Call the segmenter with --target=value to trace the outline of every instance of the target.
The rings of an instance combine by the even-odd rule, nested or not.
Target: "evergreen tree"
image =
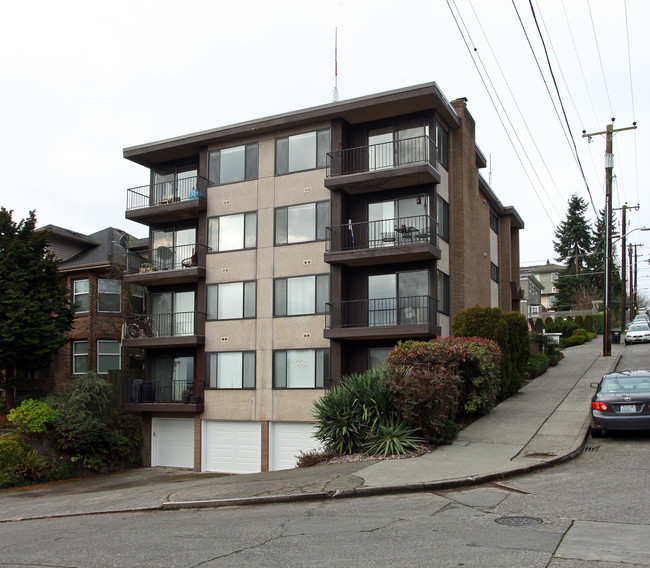
[[[65,332],[69,331],[73,321],[74,311],[69,302],[69,295],[63,276],[59,273],[56,260],[46,247],[49,236],[45,231],[35,231],[36,225],[35,212],[30,212],[28,218],[16,223],[12,220],[12,212],[0,206],[0,387],[7,390],[7,407],[12,408],[14,388],[21,386],[29,373],[47,367],[56,351],[66,342]]]
[[[564,271],[560,272],[557,284],[557,301],[556,308],[561,310],[570,308],[573,304],[585,304],[595,293],[591,279],[585,272],[590,272],[590,264],[594,246],[593,233],[585,215],[587,205],[583,198],[574,193],[569,200],[566,219],[560,223],[555,233],[554,250],[558,255],[557,260],[567,266]]]

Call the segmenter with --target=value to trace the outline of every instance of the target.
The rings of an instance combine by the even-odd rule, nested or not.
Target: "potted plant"
[[[153,269],[153,267],[151,263],[142,263],[140,267],[140,273],[144,273],[151,272]]]

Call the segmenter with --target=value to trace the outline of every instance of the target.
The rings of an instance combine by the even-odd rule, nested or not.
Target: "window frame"
[[[121,280],[108,278],[97,278],[97,313],[122,313],[122,284]],[[105,309],[101,309],[103,302],[103,296],[118,296],[118,310]],[[119,284],[119,293],[111,292],[101,292],[102,282],[113,282]]]
[[[305,349],[295,349],[273,350],[273,390],[301,390],[324,389],[325,382],[329,380],[330,366],[330,348],[309,348]],[[314,360],[313,386],[288,386],[287,365],[288,353],[297,353],[299,352],[313,352]],[[319,354],[321,359],[320,369],[322,376],[318,377],[319,371]],[[280,369],[284,374],[283,378],[279,376]]]
[[[273,305],[274,311],[274,317],[293,317],[315,315],[323,314],[327,313],[327,305],[329,302],[330,290],[329,281],[329,273],[324,273],[320,274],[304,275],[297,276],[276,278],[274,281],[274,301]],[[289,281],[293,280],[313,278],[313,311],[297,313],[289,313]],[[325,286],[324,299],[319,292],[319,283]],[[283,294],[282,303],[280,304],[279,294]]]
[[[76,340],[72,342],[72,375],[82,375],[87,373],[90,371],[89,362],[89,342],[86,338],[86,340]],[[81,371],[77,370],[77,363],[78,359],[85,357],[86,364],[86,369]],[[76,345],[86,344],[86,352],[76,353]]]
[[[255,279],[246,281],[228,282],[215,283],[207,285],[206,296],[206,321],[229,321],[245,319],[256,319],[256,314],[257,292]],[[229,317],[225,318],[219,317],[219,287],[234,284],[242,284],[241,299],[241,303],[242,317]],[[253,295],[252,302],[252,306],[247,303],[247,286],[248,288],[248,293]],[[214,306],[214,310],[211,310],[211,306]]]
[[[206,389],[211,390],[256,390],[256,352],[253,350],[243,350],[241,351],[232,351],[210,352],[206,353],[206,377],[207,381]],[[240,378],[241,386],[219,386],[219,357],[224,354],[241,354],[241,373]],[[252,385],[247,383],[246,370],[252,371]]]
[[[436,214],[437,236],[449,243],[450,237],[450,209],[449,202],[437,193],[436,198]]]
[[[240,250],[249,250],[257,248],[257,211],[248,211],[235,214],[217,216],[208,218],[207,228],[208,240],[208,253],[230,252]],[[235,217],[238,216],[243,216],[243,232],[242,236],[243,248],[230,248],[222,250],[219,248],[220,240],[220,232],[222,223],[221,219],[229,217]],[[247,237],[253,236],[254,244],[247,244]],[[216,232],[215,241],[216,248],[211,246],[213,238],[213,232]],[[213,223],[216,223],[216,229],[213,229]],[[253,228],[249,228],[251,223],[254,225]]]
[[[493,232],[497,234],[499,233],[499,219],[497,215],[491,210],[490,211],[490,227]]]
[[[83,309],[77,309],[74,314],[82,314],[89,313],[90,309],[90,278],[80,278],[72,281],[72,304],[77,306],[76,298],[80,296],[86,296],[86,302],[87,306],[85,310]],[[87,291],[82,293],[77,293],[76,290],[77,283],[84,283],[84,281],[87,285]]]
[[[111,339],[98,339],[96,347],[96,369],[98,374],[107,375],[109,371],[114,369],[121,370],[122,359],[121,348],[119,341]],[[100,358],[107,358],[108,357],[112,358],[117,357],[117,367],[109,369],[105,371],[99,370],[102,368],[100,364]],[[117,353],[101,353],[101,346],[107,344],[117,346]]]
[[[437,311],[445,315],[450,315],[450,296],[449,275],[439,270],[437,272]]]
[[[449,168],[449,136],[448,132],[440,120],[436,118],[434,126],[436,139],[435,141],[437,150],[437,160],[447,171]]]
[[[258,142],[250,142],[250,143],[212,150],[208,152],[208,175],[211,185],[224,185],[258,179],[259,177],[259,146]],[[243,149],[244,158],[243,171],[243,176],[241,179],[226,181],[221,181],[222,169],[222,152],[230,150],[231,151],[239,149]],[[217,159],[216,163],[212,162]]]
[[[331,129],[328,127],[319,129],[298,133],[292,135],[279,137],[275,139],[275,176],[283,175],[316,169],[320,169],[327,166],[327,153],[331,151]],[[313,134],[315,139],[314,144],[315,148],[314,165],[305,168],[293,169],[290,168],[291,160],[291,141],[303,138],[308,134]]]
[[[314,242],[324,241],[328,239],[326,227],[330,225],[331,217],[330,200],[319,201],[296,204],[280,207],[276,207],[274,211],[274,246],[281,246]],[[314,239],[298,240],[289,241],[289,210],[313,204],[314,208]]]
[[[499,283],[499,266],[492,262],[490,262],[490,276],[491,280],[497,283]]]

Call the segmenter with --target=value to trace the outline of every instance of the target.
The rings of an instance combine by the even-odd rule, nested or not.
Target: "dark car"
[[[604,431],[613,430],[641,430],[650,429],[650,371],[644,370],[634,370],[605,374],[599,383],[592,383],[591,387],[598,388],[592,399],[590,417],[591,435],[595,438],[602,436]]]

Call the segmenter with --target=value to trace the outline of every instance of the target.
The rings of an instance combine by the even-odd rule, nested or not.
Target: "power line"
[[[558,87],[543,36],[541,32],[534,8],[531,1],[529,0],[529,4],[542,45],[546,59],[560,105],[568,131],[568,134],[565,130],[565,136],[569,136],[571,130],[566,113]],[[574,150],[574,156],[577,162],[594,210],[595,214],[598,215],[593,199],[579,156],[576,144],[572,137],[570,137]],[[512,1],[516,11],[516,7],[513,0]]]
[[[590,19],[598,56],[601,72],[606,93],[610,108],[610,115],[615,117],[613,110],[608,88],[607,82],[603,66],[602,58],[601,56],[598,39],[594,24],[593,17],[590,5],[588,1],[587,3]]]
[[[494,108],[498,118],[524,172],[533,190],[550,222],[555,230],[555,225],[545,206],[544,202],[540,197],[526,169],[508,130],[505,125],[492,95],[472,54],[472,50],[469,46],[454,12],[450,4],[450,0],[446,0],[450,11],[455,22],[458,28],[464,43],[477,72],[482,83]],[[454,3],[457,11],[459,10]]]

